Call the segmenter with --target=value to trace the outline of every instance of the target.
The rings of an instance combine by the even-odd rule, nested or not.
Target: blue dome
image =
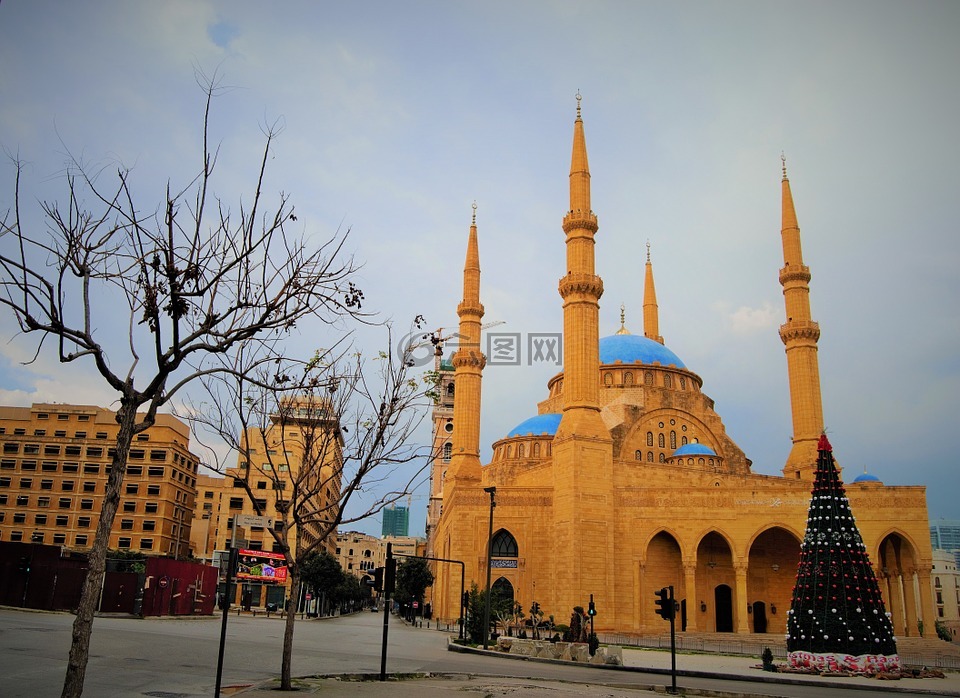
[[[675,450],[673,456],[704,455],[711,456],[715,456],[717,455],[713,449],[701,443],[688,443]]]
[[[524,421],[509,432],[506,438],[531,435],[541,435],[546,434],[551,436],[555,434],[559,425],[562,415],[558,413],[547,413],[532,417]]]
[[[855,478],[853,481],[855,483],[869,482],[882,483],[880,479],[876,476],[865,472]]]
[[[622,334],[601,338],[599,342],[600,364],[612,364],[620,361],[624,364],[632,364],[639,361],[644,364],[651,364],[658,362],[664,366],[674,365],[678,368],[686,368],[677,355],[660,343],[645,337],[637,335]]]

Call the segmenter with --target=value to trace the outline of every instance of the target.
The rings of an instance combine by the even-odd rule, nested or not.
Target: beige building
[[[934,549],[933,554],[932,577],[932,588],[936,610],[936,620],[944,624],[951,634],[955,643],[960,637],[960,574],[958,570],[954,554],[949,551]]]
[[[599,222],[591,207],[591,185],[584,127],[578,104],[574,127],[569,204],[561,225],[566,237],[566,262],[557,287],[563,311],[563,371],[549,380],[545,397],[530,402],[533,415],[493,444],[492,462],[482,465],[479,456],[480,394],[485,358],[481,351],[480,255],[475,215],[469,231],[460,315],[459,347],[452,358],[455,386],[452,451],[445,474],[435,462],[431,506],[442,511],[429,533],[434,556],[465,561],[467,581],[483,586],[489,564],[495,589],[528,608],[535,601],[560,623],[593,595],[598,609],[596,630],[635,633],[664,632],[664,621],[655,614],[655,591],[670,584],[681,607],[681,631],[783,633],[808,513],[819,438],[824,426],[817,352],[820,329],[810,313],[810,270],[802,258],[799,227],[785,167],[782,182],[782,240],[784,265],[779,272],[786,312],[780,335],[785,347],[790,390],[793,448],[779,476],[755,475],[749,458],[727,432],[702,379],[661,338],[651,256],[636,269],[645,276],[642,331],[632,334],[623,321],[615,334],[600,336],[599,303],[605,287],[593,259]],[[924,486],[887,487],[875,479],[848,483],[845,488],[899,637],[933,634],[932,560]],[[433,592],[436,616],[453,621],[459,613],[459,570],[438,564]],[[487,557],[491,510],[495,519]]]
[[[340,493],[340,444],[323,413],[302,400],[293,402],[271,417],[269,426],[263,429],[250,428],[245,435],[237,467],[228,469],[224,476],[200,476],[197,481],[197,503],[192,541],[193,556],[206,561],[225,559],[235,534],[239,549],[275,554],[276,565],[282,565],[283,543],[295,551],[297,534],[302,537],[304,547],[312,546],[324,535],[337,515]],[[290,596],[290,579],[245,579],[236,591],[238,604],[247,591],[252,606],[280,603]],[[239,516],[264,516],[273,527],[234,525]],[[335,529],[316,548],[316,552],[327,551],[332,554],[335,546]],[[293,522],[291,507],[298,507],[305,522],[299,529]],[[247,494],[245,483],[249,484],[253,497]]]
[[[67,550],[86,551],[91,548],[106,486],[118,428],[114,412],[94,405],[35,404],[30,407],[0,407],[0,442],[3,448],[0,463],[0,539],[62,546]],[[136,436],[131,448],[119,506],[108,548],[183,558],[189,554],[199,459],[189,451],[190,428],[171,415],[158,414],[154,425]]]
[[[359,532],[345,532],[337,534],[335,555],[343,570],[361,578],[369,571],[385,565],[387,545],[390,542],[392,554],[398,557],[407,556],[422,556],[425,552],[425,540],[410,536],[388,536],[380,538]]]

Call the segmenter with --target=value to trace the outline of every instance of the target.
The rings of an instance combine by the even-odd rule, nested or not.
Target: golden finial
[[[646,245],[646,260],[648,264],[651,262],[651,258],[650,251],[651,245],[649,240],[647,240]]]
[[[629,335],[630,333],[625,326],[625,305],[621,303],[620,310],[620,315],[621,325],[620,329],[615,333],[618,335]]]
[[[785,158],[783,151],[782,150],[781,155],[782,167],[783,179],[787,181],[787,175],[786,171]]]
[[[476,224],[476,212],[478,207],[476,201],[474,201],[472,205],[473,212],[472,215],[472,221],[471,225],[475,226]]]
[[[581,120],[581,103],[582,97],[579,88],[576,94],[577,106],[577,120]]]

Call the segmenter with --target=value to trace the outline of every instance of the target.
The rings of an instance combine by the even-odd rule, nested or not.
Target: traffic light
[[[670,620],[674,619],[675,615],[674,603],[672,598],[671,589],[667,586],[656,591],[657,601],[655,602],[657,607],[657,614],[666,620]]]
[[[462,605],[465,609],[469,607],[469,592],[465,591],[463,592],[462,601]]]
[[[392,594],[395,590],[395,586],[397,562],[396,558],[391,557],[386,560],[385,574],[383,581],[383,591],[388,595]]]
[[[367,574],[372,576],[368,578],[367,582],[376,592],[381,592],[383,587],[383,582],[384,568],[380,567],[367,571]]]
[[[595,604],[593,600],[589,601],[588,610],[587,612],[589,614],[587,615],[592,617],[596,615],[596,609]]]

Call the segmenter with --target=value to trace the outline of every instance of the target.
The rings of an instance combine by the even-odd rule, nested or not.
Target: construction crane
[[[431,344],[434,346],[435,362],[435,370],[439,371],[441,366],[444,345],[453,335],[444,336],[443,333],[446,328],[441,327],[427,334],[423,335],[423,341],[411,347],[411,350]],[[484,330],[507,323],[505,321],[492,321],[481,326],[481,330]]]

